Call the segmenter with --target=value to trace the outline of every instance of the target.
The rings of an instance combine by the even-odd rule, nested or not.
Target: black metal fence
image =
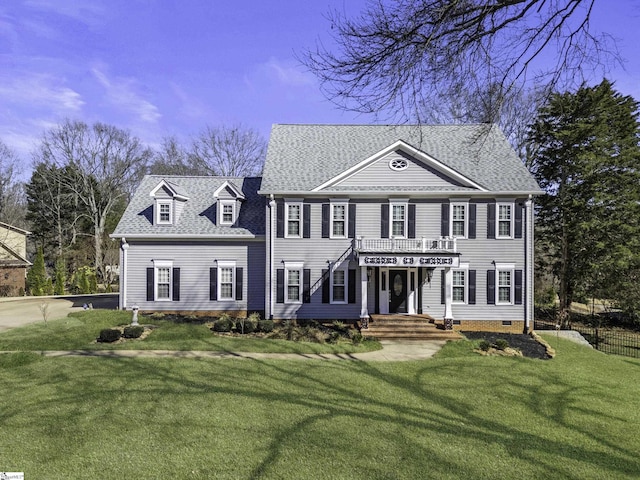
[[[572,325],[571,330],[579,332],[594,348],[605,353],[640,358],[640,333],[637,333],[607,328],[602,328]],[[552,321],[534,321],[534,330],[555,330],[556,326]]]

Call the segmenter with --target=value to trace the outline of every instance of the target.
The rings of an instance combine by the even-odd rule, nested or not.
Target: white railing
[[[452,237],[441,237],[437,239],[428,239],[423,237],[419,239],[405,239],[393,238],[389,239],[356,237],[354,247],[356,252],[373,253],[416,253],[439,252],[457,253],[456,238]]]

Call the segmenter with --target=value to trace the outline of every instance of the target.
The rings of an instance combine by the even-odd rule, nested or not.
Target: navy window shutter
[[[154,269],[155,268],[151,267],[146,269],[146,301],[154,301]]]
[[[355,238],[356,234],[356,203],[350,203],[348,209],[348,238]]]
[[[348,303],[352,304],[356,303],[356,269],[348,269]]]
[[[209,284],[209,295],[210,301],[217,301],[217,267],[210,267]]]
[[[381,238],[389,238],[389,204],[381,204]]]
[[[448,203],[442,203],[441,206],[441,237],[445,237],[449,236],[449,232],[450,206]]]
[[[469,204],[468,225],[468,239],[476,239],[476,219],[477,205],[473,203]]]
[[[277,279],[276,280],[277,285],[276,300],[277,303],[284,303],[284,279],[285,273],[284,269],[277,269],[276,274]]]
[[[330,303],[330,286],[329,269],[322,269],[322,303]]]
[[[487,304],[491,305],[495,305],[495,270],[487,270]]]
[[[445,271],[443,268],[441,271],[441,304],[445,304],[446,296],[446,276]]]
[[[172,300],[175,301],[179,301],[180,299],[180,268],[175,267],[174,269],[173,267],[173,273]]]
[[[416,238],[416,204],[408,204],[408,238]]]
[[[523,301],[523,270],[515,270],[515,287],[514,292],[515,296],[514,303],[517,305],[522,305]]]
[[[303,204],[303,214],[302,212],[303,218],[303,238],[310,238],[311,224],[311,204]]]
[[[522,238],[523,232],[523,209],[520,204],[516,203],[515,206],[515,213],[514,236],[516,238]]]
[[[235,281],[235,287],[236,291],[235,292],[236,300],[242,300],[243,298],[243,268],[241,267],[237,267],[235,273],[236,274]]]
[[[476,270],[468,270],[468,304],[472,305],[476,305]]]
[[[276,234],[277,238],[284,238],[284,223],[285,206],[283,202],[278,202],[276,205]]]
[[[322,238],[330,238],[330,204],[322,204]]]
[[[311,290],[310,273],[310,269],[303,269],[303,303],[311,303]]]
[[[496,214],[496,203],[491,203],[487,205],[487,239],[496,239],[495,231],[496,227],[495,228]]]

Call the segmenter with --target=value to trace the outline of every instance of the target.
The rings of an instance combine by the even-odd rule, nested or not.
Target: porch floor
[[[444,325],[442,321],[438,322],[429,315],[425,314],[370,314],[369,329],[362,329],[362,333],[380,339],[426,340],[456,340],[462,338],[461,334],[452,330],[445,330]]]

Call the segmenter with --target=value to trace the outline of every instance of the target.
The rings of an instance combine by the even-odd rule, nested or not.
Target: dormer
[[[179,191],[179,187],[175,184],[169,182],[163,179],[150,193],[150,196],[155,199],[153,208],[154,212],[153,219],[155,225],[175,225],[183,209],[185,202],[188,201],[188,197]]]
[[[214,192],[214,197],[216,200],[216,223],[222,226],[226,225],[231,226],[235,224],[239,214],[241,202],[245,200],[245,197],[240,189],[231,182],[227,180]]]

